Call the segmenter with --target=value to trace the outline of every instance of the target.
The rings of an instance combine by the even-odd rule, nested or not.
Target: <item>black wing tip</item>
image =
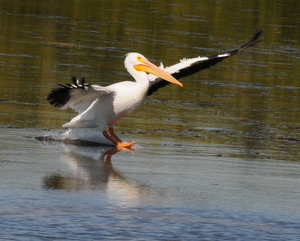
[[[62,107],[69,101],[70,97],[70,92],[72,88],[71,88],[68,86],[60,85],[59,83],[58,87],[54,88],[46,97],[46,99],[52,106],[60,108]]]
[[[259,38],[262,34],[263,33],[262,26],[258,26],[260,27],[256,27],[252,36],[248,42],[244,44],[239,48],[234,50],[232,50],[226,53],[227,54],[229,55],[225,56],[224,54],[221,54],[222,57],[221,58],[223,59],[236,54],[244,50],[249,47],[253,46],[259,42],[261,40],[258,40]],[[218,53],[217,55],[213,55],[208,57],[210,61],[210,59],[220,58],[220,56]]]
[[[91,85],[87,83],[85,83],[85,78],[77,79],[79,78],[73,77],[72,76],[72,80],[73,84],[66,83],[65,85],[60,84],[59,83],[57,87],[52,89],[52,90],[46,97],[46,99],[52,106],[60,108],[67,104],[71,96],[71,90],[74,89],[81,89],[85,90],[86,87]]]
[[[257,26],[255,29],[253,34],[250,40],[239,48],[238,51],[239,52],[245,49],[254,45],[259,42],[258,39],[262,34],[263,33],[262,26]]]
[[[72,79],[73,85],[74,83],[75,88],[83,88],[84,90],[84,86],[88,86],[91,85],[85,82],[85,78],[84,77],[80,79],[73,76]]]

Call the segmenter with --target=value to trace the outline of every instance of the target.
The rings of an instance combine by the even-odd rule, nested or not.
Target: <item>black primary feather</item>
[[[58,84],[58,87],[54,88],[47,96],[46,98],[49,103],[54,106],[60,108],[64,106],[70,99],[71,95],[71,91],[74,89],[80,89],[78,88],[85,90],[85,87],[90,86],[90,84],[85,83],[85,78],[82,78],[81,80],[74,77],[72,77],[72,80],[73,84],[66,83],[66,85],[64,85]]]
[[[250,40],[239,48],[222,54],[207,56],[208,59],[197,62],[173,74],[171,74],[174,78],[179,79],[190,75],[205,69],[209,68],[214,65],[231,56],[238,53],[247,48],[256,44],[257,43],[257,39],[262,35],[262,28],[256,28]],[[170,82],[160,79],[157,81],[155,81],[155,83],[151,85],[147,93],[147,97],[151,95],[159,89],[169,84],[170,84]],[[225,57],[224,54],[228,54]]]

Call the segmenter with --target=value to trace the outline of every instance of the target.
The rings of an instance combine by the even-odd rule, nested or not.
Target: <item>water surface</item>
[[[0,39],[0,188],[1,240],[94,240],[99,239],[126,240],[298,240],[300,222],[299,193],[300,150],[299,35],[299,1],[275,1],[243,2],[228,1],[175,1],[168,3],[153,1],[92,1],[76,2],[40,1],[33,3],[29,1],[3,1],[0,13],[1,24]],[[72,76],[83,77],[92,84],[108,85],[131,78],[124,68],[123,63],[125,54],[132,51],[141,53],[155,63],[163,62],[165,66],[175,64],[182,58],[214,54],[237,48],[250,38],[256,26],[263,26],[264,33],[259,44],[202,72],[182,79],[185,87],[168,86],[151,96],[136,112],[117,123],[116,130],[124,140],[137,141],[134,153],[105,146],[79,146],[68,143],[39,141],[34,137],[49,136],[61,138],[65,130],[60,126],[76,115],[72,110],[62,111],[49,105],[44,98],[55,84],[69,82]],[[96,139],[98,130],[88,130],[81,135]]]

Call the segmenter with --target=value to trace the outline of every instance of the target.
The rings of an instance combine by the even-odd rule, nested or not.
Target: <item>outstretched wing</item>
[[[80,80],[74,77],[72,77],[73,84],[59,85],[50,92],[46,98],[50,104],[56,107],[63,109],[71,108],[80,114],[86,110],[95,100],[99,98],[103,98],[110,94],[114,94],[114,91],[109,90],[105,87],[103,87],[96,85],[92,85],[85,83],[85,79],[83,78]]]
[[[262,32],[262,28],[256,28],[253,35],[250,40],[239,48],[225,53],[204,57],[199,57],[188,59],[183,59],[178,63],[169,67],[164,68],[161,66],[164,70],[168,72],[177,79],[193,74],[202,70],[210,67],[218,63],[228,57],[236,54],[247,48],[256,44],[257,43],[257,39],[261,36]],[[157,77],[153,75],[149,74],[150,87],[147,93],[147,96],[151,95],[159,89],[171,83]]]

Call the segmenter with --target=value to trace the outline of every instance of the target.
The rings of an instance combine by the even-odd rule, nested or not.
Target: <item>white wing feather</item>
[[[171,66],[167,67],[164,68],[163,64],[161,62],[159,67],[160,68],[169,73],[172,74],[176,73],[183,69],[190,67],[192,65],[197,62],[201,62],[210,59],[207,57],[199,57],[201,56],[194,58],[188,58],[190,59],[184,58],[186,59],[181,59],[180,62]],[[155,81],[158,77],[152,74],[148,74],[149,81]]]
[[[86,87],[84,89],[80,88],[75,88],[70,90],[70,97],[69,101],[61,108],[64,109],[71,108],[80,114],[87,110],[92,104],[95,100],[99,99],[101,102],[101,99],[110,94],[114,94],[115,93],[111,90],[107,89],[106,87],[102,87],[97,85],[92,85],[88,86],[84,86]]]

